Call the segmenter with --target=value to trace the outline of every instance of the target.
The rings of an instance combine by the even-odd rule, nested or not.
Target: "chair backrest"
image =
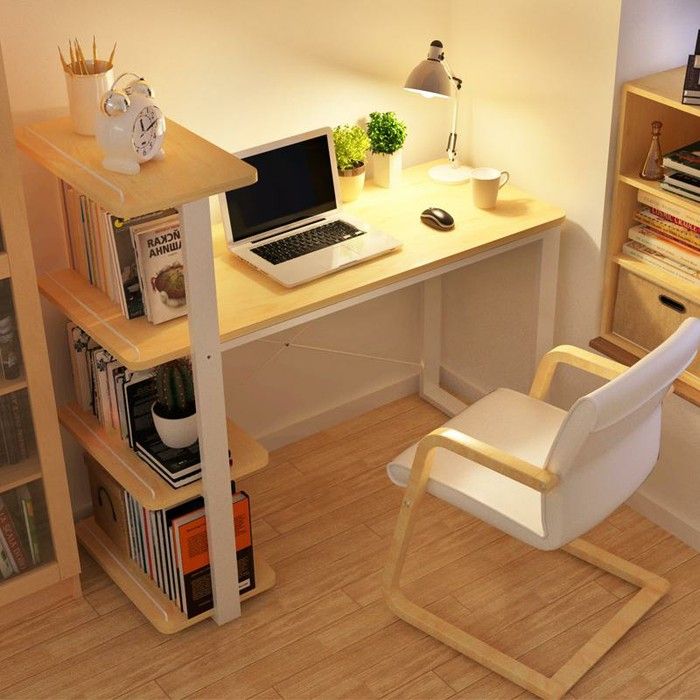
[[[581,398],[573,405],[561,427],[547,458],[546,467],[561,476],[561,482],[546,497],[543,505],[546,536],[563,544],[586,532],[605,518],[631,495],[648,476],[658,459],[661,428],[661,404],[672,383],[692,362],[700,346],[700,318],[689,318],[667,340],[621,375],[600,388]]]

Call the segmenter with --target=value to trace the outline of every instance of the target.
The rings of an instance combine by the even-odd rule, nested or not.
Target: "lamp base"
[[[444,184],[462,184],[470,179],[472,169],[466,166],[462,166],[453,164],[445,164],[431,167],[428,173],[431,179]]]

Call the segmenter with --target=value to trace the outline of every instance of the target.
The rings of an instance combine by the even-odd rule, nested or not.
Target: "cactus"
[[[182,358],[162,364],[156,368],[155,376],[159,413],[168,418],[183,418],[193,414],[196,409],[191,364],[188,359]]]

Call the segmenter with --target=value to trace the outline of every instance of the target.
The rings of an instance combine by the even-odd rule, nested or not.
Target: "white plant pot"
[[[151,409],[152,416],[155,428],[163,443],[167,446],[176,449],[180,449],[191,445],[198,440],[197,422],[196,412],[190,416],[178,419],[170,419],[159,416],[155,411],[155,402]]]
[[[358,198],[364,186],[365,178],[365,166],[363,165],[351,170],[338,171],[341,200],[345,203],[350,202]]]
[[[399,184],[401,178],[402,166],[402,151],[401,149],[391,154],[376,153],[373,155],[374,177],[374,181],[376,185],[386,188],[390,188]]]

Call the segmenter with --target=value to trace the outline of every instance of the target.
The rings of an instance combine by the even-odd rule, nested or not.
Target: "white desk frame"
[[[416,284],[423,284],[422,329],[420,384],[420,396],[450,416],[460,413],[467,406],[440,386],[442,335],[442,276],[453,271],[527,245],[536,245],[540,246],[539,269],[538,317],[536,337],[536,359],[541,358],[553,345],[559,251],[560,229],[558,225],[509,243],[499,245],[485,251],[384,286],[379,288],[269,326],[222,343],[221,351],[232,349],[370,300]]]

